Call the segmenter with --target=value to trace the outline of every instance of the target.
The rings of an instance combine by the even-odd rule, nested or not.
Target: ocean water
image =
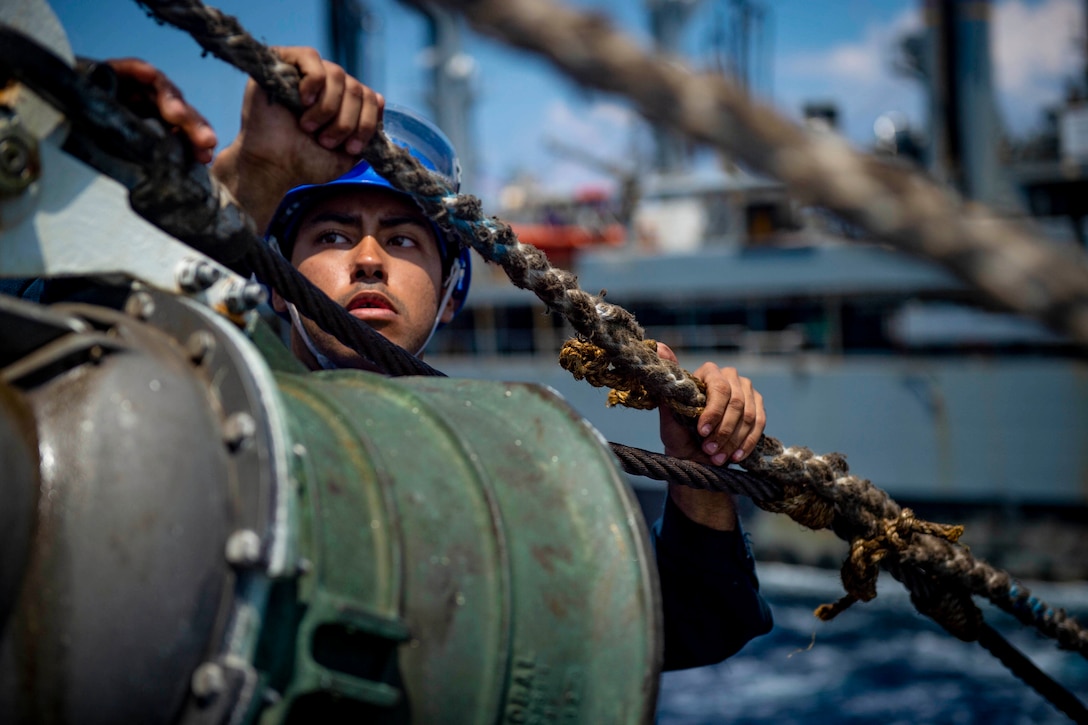
[[[882,572],[876,600],[856,605],[825,624],[811,614],[818,604],[835,601],[842,591],[837,572],[788,565],[760,564],[761,589],[773,608],[776,626],[770,634],[752,641],[739,653],[720,665],[664,674],[656,721],[661,725],[789,724],[812,723],[903,725],[919,723],[1009,725],[1025,723],[1067,723],[1071,721],[977,644],[961,642],[915,611],[903,586]],[[1059,650],[1054,642],[1023,626],[1005,613],[976,599],[984,611],[986,620],[1049,675],[1088,704],[1088,660],[1076,653]],[[1027,582],[1033,592],[1052,606],[1064,608],[1083,624],[1088,624],[1088,583],[1058,584]]]

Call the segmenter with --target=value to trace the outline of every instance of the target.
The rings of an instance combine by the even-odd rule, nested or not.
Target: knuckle
[[[340,66],[329,61],[325,61],[326,74],[329,78],[339,82],[343,81],[347,75],[345,70]]]
[[[744,411],[746,407],[743,398],[738,397],[734,397],[729,400],[728,407],[733,410]]]
[[[713,363],[707,362],[701,365],[697,368],[696,373],[704,375],[712,374],[718,372],[717,367]]]

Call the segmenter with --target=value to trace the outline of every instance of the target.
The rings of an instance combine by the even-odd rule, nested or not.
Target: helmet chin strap
[[[452,266],[443,288],[443,293],[437,309],[434,322],[427,337],[419,348],[413,353],[417,357],[421,357],[427,345],[433,337],[441,323],[443,313],[457,287],[465,273],[465,267],[461,260],[457,258]]]
[[[438,306],[431,329],[426,339],[413,354],[420,357],[440,325],[443,312],[465,272],[465,268],[461,261],[457,259],[454,263],[443,287],[443,294]],[[319,351],[302,324],[301,317],[293,303],[287,303],[287,307],[292,324],[305,346],[322,368],[328,370],[340,369],[337,365]]]
[[[338,366],[332,362],[329,358],[320,352],[309,336],[304,327],[297,309],[293,303],[287,303],[288,311],[292,322],[292,326],[298,334],[305,346],[323,369],[330,370],[338,369]]]

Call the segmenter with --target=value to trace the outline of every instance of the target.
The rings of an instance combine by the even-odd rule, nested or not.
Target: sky
[[[472,130],[478,157],[474,188],[466,189],[494,203],[503,184],[517,174],[533,175],[550,192],[564,194],[592,186],[611,186],[611,179],[575,160],[555,156],[546,140],[556,136],[594,155],[625,163],[638,163],[646,152],[648,132],[620,98],[582,91],[542,61],[468,31],[463,51],[474,60]],[[884,113],[900,112],[916,126],[924,125],[925,107],[921,86],[893,72],[891,58],[896,37],[922,27],[921,0],[764,0],[764,29],[752,42],[764,50],[754,62],[756,93],[793,118],[807,101],[832,101],[839,107],[842,133],[861,149],[873,143],[873,122]],[[244,77],[217,59],[201,57],[199,47],[181,31],[156,25],[132,0],[53,0],[53,6],[77,54],[98,58],[136,56],[162,67],[217,130],[222,147],[236,134]],[[991,36],[998,106],[1005,129],[1020,136],[1039,126],[1043,107],[1061,99],[1066,79],[1083,69],[1084,0],[994,0]],[[389,101],[423,110],[427,107],[426,31],[419,14],[394,0],[365,0],[380,22],[372,41],[380,58],[373,84]],[[311,45],[327,53],[323,0],[221,0],[210,3],[235,16],[259,39],[276,45]],[[728,0],[692,0],[694,8],[682,43],[693,65],[707,67],[711,41]],[[618,26],[649,45],[645,3],[639,0],[574,0],[569,4],[606,14]]]

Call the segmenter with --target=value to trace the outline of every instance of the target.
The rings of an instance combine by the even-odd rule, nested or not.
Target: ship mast
[[[435,122],[446,134],[457,151],[462,167],[462,188],[472,192],[474,179],[476,153],[471,132],[471,110],[473,99],[472,83],[476,70],[476,59],[462,50],[462,27],[460,18],[451,10],[426,3],[414,5],[426,20],[430,47],[430,89],[428,100]]]
[[[701,0],[647,0],[651,32],[656,50],[660,53],[676,57],[682,56],[681,41],[684,28],[692,13]],[[684,138],[656,124],[653,129],[654,143],[654,169],[661,174],[682,171],[687,159],[687,146]]]
[[[365,0],[327,0],[327,37],[331,60],[341,66],[365,84],[373,88],[381,88],[383,84],[378,60],[383,56],[379,19],[370,9]]]
[[[934,176],[953,185],[968,198],[999,207],[1008,207],[1012,202],[1011,188],[999,160],[1000,125],[994,97],[990,41],[992,0],[924,0],[926,58],[924,75],[928,81],[930,132],[928,165]]]

